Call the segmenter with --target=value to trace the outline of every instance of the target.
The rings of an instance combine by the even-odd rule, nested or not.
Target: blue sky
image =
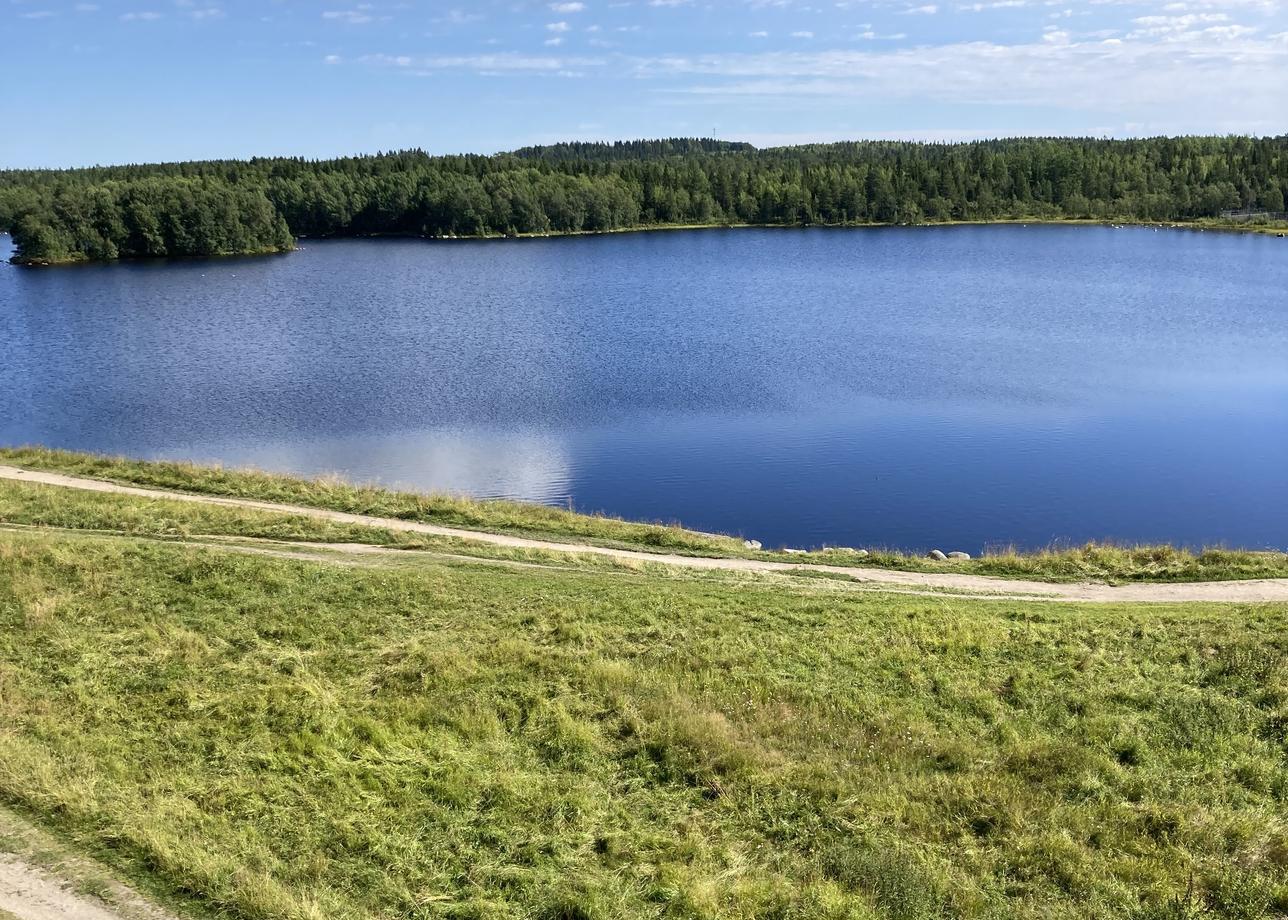
[[[770,144],[857,138],[960,139],[1021,134],[1124,136],[1168,133],[1288,133],[1288,0],[590,0],[443,2],[439,0],[0,0],[0,45],[9,82],[0,100],[0,166],[48,166],[280,154],[321,156],[409,147],[438,152],[489,152],[557,140],[703,135]]]

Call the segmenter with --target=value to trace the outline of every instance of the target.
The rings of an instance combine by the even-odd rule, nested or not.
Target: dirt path
[[[1116,586],[1090,583],[1058,584],[946,572],[930,573],[759,560],[684,556],[548,541],[257,500],[201,495],[121,485],[103,481],[0,465],[0,478],[159,500],[172,500],[293,514],[334,522],[460,539],[504,547],[592,555],[696,569],[753,572],[807,572],[845,575],[862,584],[910,589],[934,589],[962,594],[1001,595],[1037,600],[1092,602],[1152,603],[1205,602],[1236,603],[1288,602],[1288,579],[1162,584],[1132,584]]]
[[[174,546],[185,546],[273,558],[358,567],[406,566],[425,561],[470,564],[531,571],[582,573],[593,572],[596,576],[611,578],[640,578],[646,574],[641,569],[604,567],[591,570],[583,566],[472,555],[434,550],[392,548],[373,544],[302,542],[224,535],[196,536],[179,538],[137,534],[120,531],[90,530],[0,522],[0,533],[31,534],[57,533],[72,538],[83,536],[153,540]],[[1012,593],[977,593],[925,587],[901,587],[874,581],[861,581],[850,578],[808,578],[810,566],[803,566],[800,571],[728,571],[679,566],[668,574],[672,577],[700,578],[721,576],[772,579],[782,590],[844,591],[992,601],[1063,600]]]
[[[22,920],[179,920],[176,916],[148,900],[131,888],[115,880],[105,868],[97,863],[69,852],[46,833],[0,808],[0,838],[6,849],[0,852],[0,918]]]
[[[76,894],[62,882],[38,868],[14,857],[0,855],[0,918],[7,914],[22,920],[124,920],[128,916],[100,901]]]

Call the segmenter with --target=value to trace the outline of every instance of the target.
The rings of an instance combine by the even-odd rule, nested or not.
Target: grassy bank
[[[795,562],[884,567],[910,571],[946,571],[1054,581],[1195,581],[1288,577],[1288,554],[1212,548],[1199,552],[1164,545],[1132,547],[1098,544],[1033,552],[997,551],[975,560],[940,564],[919,556],[877,548],[864,549],[865,556],[851,548],[825,549],[795,556],[745,550],[742,539],[687,530],[679,526],[630,522],[600,515],[579,514],[548,506],[498,501],[477,501],[457,496],[417,494],[349,483],[337,478],[310,480],[263,472],[119,458],[35,448],[0,448],[0,463],[139,486],[210,495],[270,501],[470,529],[655,552],[726,557],[790,559]],[[64,490],[24,509],[24,501],[11,499],[4,520],[76,526],[85,503]],[[156,509],[127,511],[119,508],[97,513],[101,522],[123,513],[132,520],[151,514],[150,533],[179,512]],[[354,542],[404,543],[407,538],[359,527],[363,533],[342,538]],[[297,520],[295,533],[314,532]],[[315,539],[338,540],[334,531]],[[37,506],[44,516],[38,520],[31,516]],[[264,527],[286,526],[279,520]],[[246,535],[271,536],[267,531]]]
[[[711,579],[611,578],[593,570],[527,571],[440,562],[366,569],[249,556],[152,540],[151,536],[265,532],[277,539],[362,537],[313,520],[79,493],[79,507],[49,498],[68,491],[15,484],[0,494],[0,510],[58,519],[82,533],[0,532],[0,799],[179,906],[236,918],[974,918],[1255,918],[1288,912],[1288,611],[1283,608],[1081,606],[851,594],[811,580],[783,585]],[[128,535],[90,534],[98,524]]]
[[[420,559],[421,551],[476,559],[634,572],[648,567],[640,563],[587,553],[582,554],[500,546],[477,541],[360,525],[335,523],[308,516],[169,500],[143,500],[136,497],[68,489],[0,480],[0,529],[22,533],[35,530],[57,534],[66,539],[98,535],[133,537],[147,540],[236,547],[263,552],[290,552],[296,554],[324,551],[333,544],[357,545],[374,550],[408,551],[408,562]],[[394,557],[385,552],[381,560],[392,565]],[[651,566],[659,573],[665,567]]]
[[[347,482],[339,478],[304,479],[255,470],[223,468],[171,462],[153,462],[34,448],[0,448],[0,463],[102,479],[115,482],[201,494],[248,498],[464,528],[668,551],[713,554],[740,552],[743,542],[734,538],[688,531],[676,526],[634,523],[608,517],[573,513],[561,508],[505,501],[479,501],[452,495],[402,492]]]

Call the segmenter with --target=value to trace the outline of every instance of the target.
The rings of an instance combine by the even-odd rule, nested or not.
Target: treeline
[[[701,138],[540,147],[494,156],[429,156],[419,150],[322,161],[280,158],[0,173],[0,228],[12,228],[20,261],[38,262],[289,250],[293,237],[396,234],[435,237],[598,231],[667,224],[833,225],[1036,218],[1081,218],[1184,222],[1241,207],[1283,212],[1288,185],[1288,138],[1185,137],[1136,140],[1022,139],[953,144],[862,142],[768,149]]]
[[[703,153],[755,152],[755,148],[749,143],[724,141],[708,138],[668,138],[670,139],[619,141],[610,143],[598,142],[568,142],[551,145],[527,147],[515,150],[512,155],[519,158],[562,162],[584,160],[653,159]]]
[[[174,256],[203,256],[278,252],[294,249],[294,238],[287,223],[260,188],[229,183],[209,178],[155,178],[127,181],[111,180],[93,184],[57,185],[41,196],[14,196],[10,221],[19,261],[32,263]],[[0,221],[6,216],[0,207]]]

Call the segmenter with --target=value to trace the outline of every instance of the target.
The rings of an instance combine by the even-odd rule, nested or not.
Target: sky
[[[1136,136],[1164,134],[1288,134],[1288,0],[532,0],[91,0],[0,0],[0,50],[9,82],[0,100],[0,167],[44,167],[264,155],[328,156],[418,147],[433,153],[493,152],[541,142],[710,135],[764,146],[860,138],[952,140],[1021,135]]]

